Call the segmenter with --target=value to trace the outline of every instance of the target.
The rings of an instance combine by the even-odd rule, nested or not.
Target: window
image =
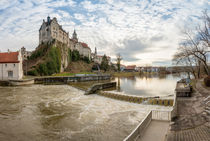
[[[15,68],[15,63],[14,66]],[[24,55],[24,57],[25,57],[25,56]]]
[[[7,67],[7,64],[5,64],[5,67]]]
[[[8,77],[12,78],[13,76],[13,71],[8,71]]]

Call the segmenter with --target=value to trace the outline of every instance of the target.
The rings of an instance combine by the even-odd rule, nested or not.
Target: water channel
[[[0,87],[0,140],[5,140],[9,141],[18,140],[25,141],[32,140],[50,140],[54,141],[58,140],[85,141],[89,140],[94,141],[119,141],[124,139],[132,131],[151,109],[165,109],[169,111],[170,107],[148,105],[131,103],[112,99],[96,95],[90,95],[86,96],[83,91],[79,90],[68,85],[30,85],[32,86],[10,87]],[[167,95],[174,90],[175,84],[169,84],[169,80],[177,81],[178,77],[168,76],[164,78],[160,78],[152,77],[148,79],[137,77],[133,80],[129,78],[120,78],[120,87],[119,91],[126,93],[148,95],[163,94]],[[162,90],[157,90],[157,87],[163,87],[171,90],[162,94]],[[136,89],[132,93],[129,86],[130,86]],[[167,83],[161,83],[164,79]],[[150,90],[155,87],[154,92]],[[149,86],[151,84],[154,86]]]

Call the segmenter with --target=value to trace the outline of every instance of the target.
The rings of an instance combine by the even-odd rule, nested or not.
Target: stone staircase
[[[191,129],[177,131],[175,132],[171,132],[169,135],[168,133],[167,141],[210,141],[210,128],[204,125],[201,125],[201,126]]]

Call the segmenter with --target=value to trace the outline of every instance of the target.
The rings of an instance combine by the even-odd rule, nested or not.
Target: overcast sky
[[[56,17],[58,21],[71,36],[75,27],[80,41],[85,42],[89,45],[93,52],[96,46],[99,54],[105,54],[114,58],[118,52],[123,56],[123,63],[127,65],[130,64],[142,65],[149,64],[157,66],[162,65],[171,65],[171,59],[177,48],[179,43],[182,39],[182,31],[187,28],[194,28],[199,22],[199,17],[201,16],[204,9],[210,9],[210,1],[206,0],[56,0],[0,0],[0,51],[7,51],[7,49],[14,51],[20,49],[23,45],[28,50],[33,51],[38,45],[38,31],[42,23],[42,20],[47,18],[48,14],[51,18]]]

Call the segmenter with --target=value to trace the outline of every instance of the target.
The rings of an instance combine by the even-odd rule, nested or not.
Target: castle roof
[[[85,48],[86,48],[90,49],[86,43],[81,43],[81,45]]]
[[[18,58],[19,52],[6,52],[4,53],[0,53],[0,63],[19,63],[19,62]]]

